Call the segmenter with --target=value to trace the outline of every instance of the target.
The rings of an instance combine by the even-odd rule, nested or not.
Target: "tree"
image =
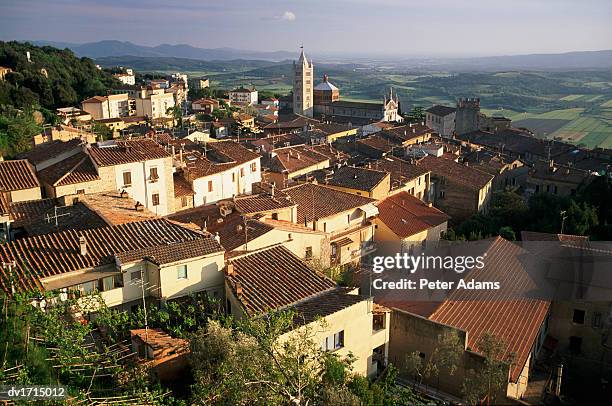
[[[98,137],[96,137],[98,141],[109,140],[113,139],[114,135],[112,130],[110,128],[103,124],[99,122],[94,121],[92,127],[92,132]]]
[[[314,340],[314,327],[304,326],[293,330],[291,334],[282,336],[293,328],[294,316],[293,312],[280,312],[257,318],[249,318],[239,323],[237,331],[221,326],[217,321],[212,321],[207,328],[196,333],[191,343],[192,351],[192,366],[196,383],[193,388],[193,401],[197,403],[253,404],[308,404],[316,395],[325,363],[325,354]]]
[[[181,107],[177,105],[174,106],[167,109],[166,114],[170,114],[173,118],[173,122],[174,126],[182,127],[183,121],[183,115]]]
[[[513,365],[516,355],[512,353],[506,354],[507,347],[503,341],[491,333],[486,332],[479,341],[477,345],[478,351],[483,356],[483,362],[475,369],[468,369],[463,385],[463,391],[465,400],[471,404],[478,404],[485,400],[488,404],[495,402],[497,394],[501,391],[508,382],[509,369]]]
[[[498,234],[498,235],[507,240],[512,241],[516,241],[516,235],[512,227],[508,226],[504,226],[499,229]]]
[[[426,115],[423,108],[419,106],[414,106],[413,108],[407,116],[406,118],[409,122],[414,123],[419,123],[424,121],[426,117]]]
[[[0,114],[0,153],[5,156],[11,157],[19,153],[27,151],[33,146],[33,137],[42,132],[42,127],[37,124],[32,110],[19,111],[9,108]]]

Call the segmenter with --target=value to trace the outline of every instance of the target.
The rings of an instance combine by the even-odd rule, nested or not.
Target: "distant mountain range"
[[[211,49],[194,47],[186,44],[179,44],[175,45],[163,44],[153,47],[137,45],[127,41],[107,40],[81,44],[61,42],[45,41],[29,41],[32,43],[40,46],[49,45],[60,49],[67,48],[71,49],[77,56],[86,56],[94,59],[104,57],[130,56],[145,57],[166,57],[183,58],[201,60],[229,60],[242,59],[276,61],[282,60],[295,57],[295,52],[280,51],[266,52],[241,50],[230,48],[213,48]]]
[[[585,51],[551,54],[539,54],[459,58],[407,58],[400,55],[396,57],[374,58],[368,64],[368,59],[361,56],[353,59],[349,56],[333,57],[336,62],[357,62],[362,64],[388,66],[411,69],[424,69],[486,71],[499,70],[560,70],[605,69],[612,68],[612,50],[602,50],[600,51]],[[49,45],[59,48],[69,48],[78,56],[85,56],[95,59],[111,57],[178,58],[205,61],[253,60],[276,62],[296,58],[297,52],[279,51],[267,52],[242,50],[230,48],[199,48],[184,44],[171,45],[164,44],[153,47],[138,45],[126,41],[104,40],[102,41],[82,44],[47,41],[30,41],[36,45]],[[330,60],[330,58],[315,55],[315,59],[321,61]]]

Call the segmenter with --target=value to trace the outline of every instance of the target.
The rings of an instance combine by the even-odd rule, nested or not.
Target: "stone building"
[[[479,130],[480,98],[460,98],[457,103],[455,122],[455,132],[460,135]]]

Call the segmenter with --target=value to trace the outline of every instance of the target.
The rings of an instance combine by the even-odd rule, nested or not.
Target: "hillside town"
[[[341,87],[301,49],[293,62],[292,93],[281,95],[259,90],[247,81],[233,89],[214,88],[214,79],[177,73],[150,79],[128,67],[116,67],[114,86],[108,91],[56,109],[58,124],[45,126],[26,150],[0,161],[1,259],[0,281],[6,318],[14,298],[50,314],[65,302],[65,326],[88,326],[79,355],[28,324],[11,327],[21,341],[14,346],[41,346],[64,380],[85,369],[83,395],[92,404],[106,404],[115,391],[92,397],[91,392],[129,360],[162,388],[155,396],[180,396],[182,384],[201,382],[207,351],[221,351],[228,326],[217,319],[249,324],[264,346],[269,344],[261,326],[271,326],[276,315],[291,311],[291,319],[273,339],[286,344],[284,352],[295,352],[307,336],[317,350],[338,360],[350,359],[350,373],[382,388],[393,370],[393,384],[410,392],[412,401],[384,404],[537,404],[558,401],[565,388],[564,374],[590,371],[609,397],[612,374],[611,298],[604,301],[527,297],[517,301],[493,290],[477,300],[460,298],[456,291],[439,300],[417,301],[407,292],[399,296],[372,287],[374,258],[385,250],[417,257],[458,242],[478,242],[488,259],[478,278],[497,278],[526,294],[531,287],[526,264],[543,258],[543,253],[526,242],[548,242],[575,259],[596,254],[610,259],[612,251],[599,248],[593,231],[610,233],[580,199],[609,182],[612,151],[539,138],[528,128],[516,128],[510,118],[482,113],[478,97],[459,98],[454,105],[407,106],[391,85],[379,90],[383,96],[377,103],[343,99]],[[275,392],[280,404],[309,404],[306,390],[292,386],[294,376],[286,377],[288,392]],[[0,364],[0,383],[5,384],[28,372],[24,362]],[[220,393],[199,399],[202,404],[216,404],[215,395],[229,404],[265,404]],[[545,205],[554,221],[542,227],[529,215]],[[197,316],[172,313],[186,304]],[[266,349],[260,354],[273,360],[284,357]],[[235,332],[232,347],[249,341]],[[232,355],[253,364],[247,351]],[[154,404],[125,397],[126,404]],[[483,376],[495,376],[495,383],[483,382]],[[593,280],[585,289],[602,288]],[[177,317],[158,318],[161,311]],[[0,68],[4,78],[13,69]]]

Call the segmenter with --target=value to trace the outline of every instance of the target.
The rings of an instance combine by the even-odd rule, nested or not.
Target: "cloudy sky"
[[[310,52],[330,54],[382,54],[402,56],[443,56],[492,55],[612,49],[612,0],[248,0],[0,0],[0,40],[44,40],[81,43],[109,39],[127,40],[141,45],[176,44],[183,43],[206,48],[229,47],[253,50],[296,50],[302,42]]]

